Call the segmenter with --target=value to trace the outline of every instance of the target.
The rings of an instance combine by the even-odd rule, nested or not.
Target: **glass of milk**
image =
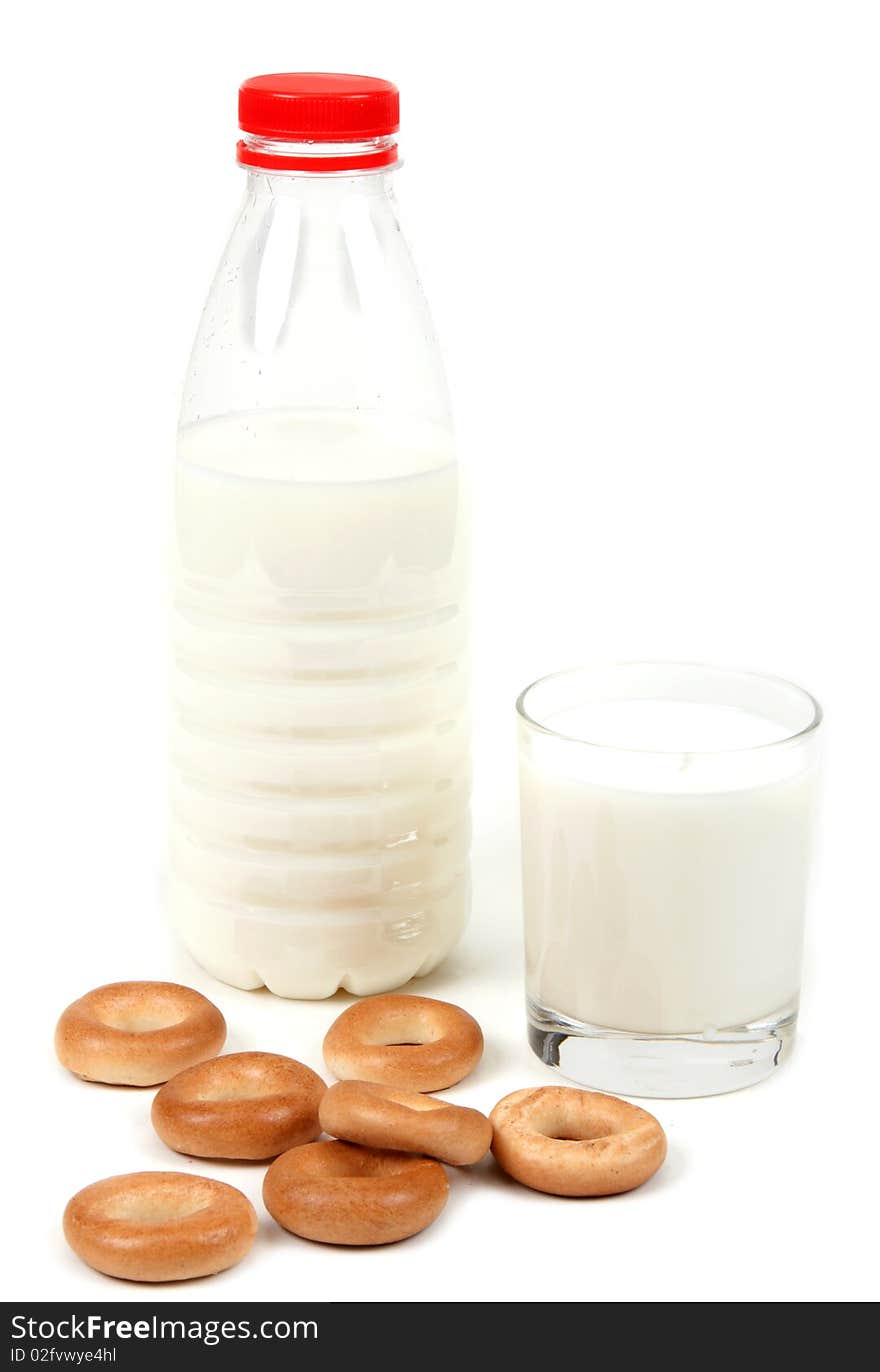
[[[518,699],[523,881],[529,1042],[538,1056],[572,1079],[598,1089],[638,1096],[677,1097],[717,1094],[754,1083],[769,1074],[792,1048],[798,1009],[802,943],[816,793],[821,707],[806,691],[778,678],[690,664],[628,663],[563,671],[531,684]]]

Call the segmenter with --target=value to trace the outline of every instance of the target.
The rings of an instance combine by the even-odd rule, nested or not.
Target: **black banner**
[[[327,1304],[198,1302],[122,1302],[98,1301],[85,1303],[5,1303],[6,1365],[12,1369],[42,1367],[144,1369],[157,1367],[222,1368],[231,1358],[245,1360],[256,1369],[290,1366],[292,1360],[309,1363],[328,1351],[340,1351],[357,1346],[350,1340],[351,1324],[344,1307]]]
[[[245,1363],[256,1372],[274,1368],[315,1365],[329,1353],[372,1359],[394,1353],[394,1361],[405,1362],[404,1349],[411,1348],[413,1364],[429,1330],[446,1329],[450,1348],[481,1334],[490,1335],[495,1353],[508,1350],[519,1358],[539,1352],[546,1339],[545,1308],[519,1305],[458,1304],[458,1316],[447,1305],[430,1303],[162,1302],[157,1301],[119,1302],[97,1300],[76,1303],[4,1302],[6,1349],[0,1356],[10,1368],[52,1367],[117,1369],[121,1372],[161,1368],[220,1369],[232,1361]],[[580,1323],[579,1306],[553,1306],[555,1336],[570,1327],[574,1337]]]

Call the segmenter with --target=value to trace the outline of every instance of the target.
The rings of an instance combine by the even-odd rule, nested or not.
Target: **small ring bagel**
[[[216,1057],[175,1075],[157,1093],[152,1104],[152,1123],[159,1137],[173,1150],[198,1157],[248,1159],[273,1158],[292,1147],[319,1137],[318,1107],[327,1086],[311,1069],[291,1058],[266,1052],[244,1052]]]
[[[386,994],[363,999],[346,1009],[333,1024],[324,1039],[323,1051],[327,1065],[338,1078],[368,1081],[417,1092],[439,1091],[460,1081],[475,1067],[483,1053],[483,1036],[479,1025],[467,1012],[452,1004],[416,995]]]
[[[643,1184],[657,1171],[665,1159],[667,1146],[664,1130],[649,1112],[612,1096],[564,1087],[547,1087],[515,1091],[502,1099],[489,1115],[494,1130],[492,1152],[504,1171],[521,1183],[533,1189],[561,1196],[602,1196],[628,1191]]]
[[[194,989],[173,983],[146,981],[115,982],[96,988],[69,1005],[59,1019],[54,1036],[57,1059],[74,1074],[87,1081],[142,1086],[158,1084],[186,1068],[217,1055],[226,1039],[226,1023],[220,1010]]]
[[[375,1083],[348,1080],[339,1082],[328,1089],[320,1104],[319,1117],[322,1130],[337,1138],[368,1147],[426,1154],[454,1166],[475,1164],[488,1152],[492,1137],[492,1127],[487,1118],[476,1110],[451,1104],[424,1094],[400,1091]]]
[[[63,1219],[64,1234],[72,1250],[90,1266],[107,1275],[135,1281],[152,1282],[175,1281],[214,1274],[238,1263],[249,1251],[258,1230],[257,1216],[249,1200],[238,1190],[222,1182],[195,1175],[173,1172],[139,1172],[103,1179],[84,1188],[67,1203]]]
[[[361,1148],[345,1142],[331,1141],[307,1144],[284,1153],[271,1164],[264,1179],[263,1197],[267,1210],[282,1227],[302,1237],[325,1243],[360,1246],[397,1242],[426,1228],[443,1210],[448,1194],[448,1181],[443,1167],[436,1161],[399,1152]]]

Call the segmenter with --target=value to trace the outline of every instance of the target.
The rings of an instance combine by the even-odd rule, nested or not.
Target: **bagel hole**
[[[271,1097],[282,1097],[299,1094],[303,1089],[295,1070],[291,1071],[280,1065],[269,1054],[245,1053],[216,1058],[204,1063],[196,1081],[188,1093],[192,1099],[204,1102],[231,1102],[264,1100]]]
[[[593,1141],[600,1138],[608,1137],[608,1131],[601,1128],[595,1130],[573,1129],[564,1129],[542,1131],[546,1136],[554,1141]]]
[[[378,1027],[374,1032],[364,1036],[362,1041],[369,1046],[380,1047],[399,1047],[403,1048],[418,1047],[435,1042],[444,1036],[440,1033],[432,1032],[430,1027],[409,1025],[385,1028]]]
[[[105,1209],[105,1218],[133,1223],[161,1225],[182,1220],[205,1209],[211,1203],[212,1197],[206,1193],[194,1193],[185,1197],[158,1193],[153,1195],[117,1196]]]
[[[579,1142],[594,1141],[609,1137],[613,1131],[608,1121],[600,1118],[586,1120],[580,1119],[572,1119],[563,1112],[551,1116],[547,1119],[536,1124],[538,1131],[550,1139],[556,1141],[575,1141]]]
[[[304,1169],[307,1175],[323,1176],[349,1180],[367,1180],[397,1175],[408,1170],[415,1160],[415,1155],[395,1153],[391,1150],[369,1150],[346,1144],[344,1152],[327,1153],[314,1156],[308,1169]],[[328,1145],[315,1145],[322,1148]]]
[[[148,1011],[138,1008],[115,1007],[98,1011],[97,1016],[103,1024],[110,1028],[125,1032],[146,1033],[167,1029],[182,1022],[188,1017],[178,1007],[157,1007]]]

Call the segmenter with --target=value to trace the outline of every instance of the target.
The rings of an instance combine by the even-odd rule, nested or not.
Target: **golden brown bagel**
[[[423,1230],[441,1213],[448,1196],[448,1181],[443,1167],[435,1161],[398,1152],[360,1148],[345,1142],[330,1141],[307,1144],[282,1154],[268,1169],[263,1184],[263,1200],[270,1214],[282,1226],[299,1236],[325,1243],[362,1246],[396,1242]]]
[[[472,1165],[488,1153],[493,1130],[487,1118],[477,1111],[418,1093],[401,1091],[378,1084],[348,1080],[339,1082],[329,1088],[320,1103],[319,1116],[321,1126],[327,1134],[363,1146],[426,1154],[454,1166]]]
[[[615,1194],[640,1186],[659,1169],[666,1155],[666,1137],[658,1121],[645,1110],[612,1096],[570,1088],[553,1086],[515,1091],[502,1099],[489,1115],[494,1129],[492,1151],[503,1170],[527,1187],[562,1196],[599,1196]]]
[[[185,1068],[215,1056],[221,1050],[226,1038],[226,1022],[217,1007],[195,990],[174,983],[143,981],[116,982],[96,988],[68,1006],[59,1019],[55,1034],[55,1049],[60,1062],[76,1075],[88,1081],[143,1086],[161,1083]]]
[[[247,1159],[270,1159],[290,1148],[319,1137],[318,1105],[326,1090],[325,1083],[311,1069],[290,1058],[265,1052],[246,1052],[220,1056],[173,1076],[157,1093],[152,1104],[152,1122],[161,1139],[176,1151],[200,1157]]]
[[[203,1177],[175,1172],[140,1172],[103,1179],[84,1188],[69,1201],[64,1212],[63,1227],[68,1244],[85,1263],[107,1275],[137,1281],[174,1281],[213,1274],[236,1264],[247,1254],[257,1233],[257,1218],[253,1206],[241,1192],[226,1184]]]
[[[479,1025],[467,1012],[452,1004],[416,995],[386,994],[365,998],[346,1009],[331,1026],[324,1039],[323,1052],[328,1067],[339,1078],[376,1082],[410,1091],[429,1092],[452,1086],[468,1074],[479,1062],[483,1049],[483,1037]]]

